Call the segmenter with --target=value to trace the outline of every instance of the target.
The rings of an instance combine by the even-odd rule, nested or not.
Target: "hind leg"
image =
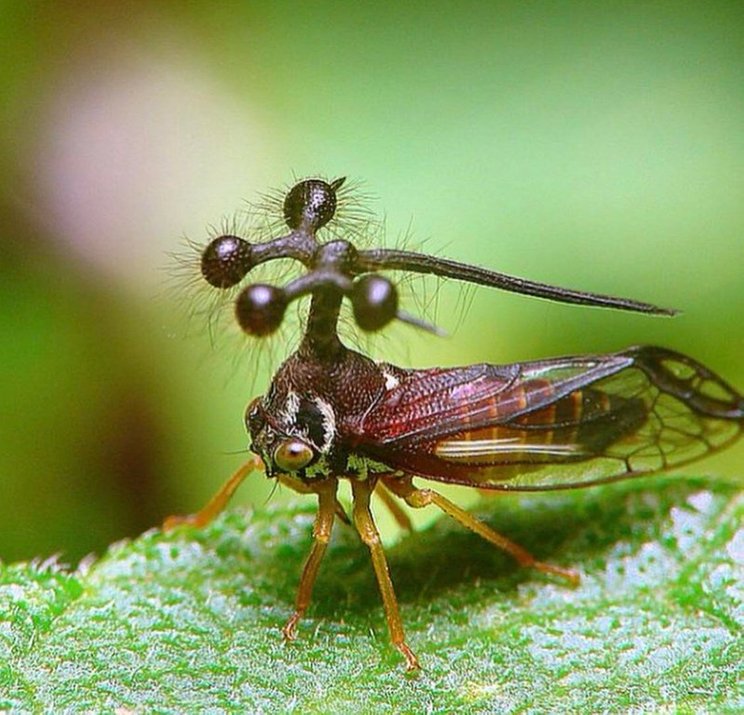
[[[383,478],[386,485],[392,492],[404,500],[411,508],[421,508],[433,504],[467,528],[510,555],[522,566],[528,567],[566,579],[572,585],[578,585],[580,581],[579,574],[574,571],[539,561],[525,549],[492,529],[487,525],[436,491],[429,489],[420,489],[413,486],[411,477],[395,478]]]

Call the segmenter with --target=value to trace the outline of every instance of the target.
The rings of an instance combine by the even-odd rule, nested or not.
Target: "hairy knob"
[[[266,284],[254,284],[246,287],[239,295],[235,304],[235,313],[237,320],[244,332],[250,335],[259,337],[271,334],[278,328],[283,319],[287,303],[284,291],[280,288]]]
[[[351,299],[355,320],[362,329],[368,331],[375,331],[381,329],[396,317],[398,304],[397,292],[394,286],[388,279],[376,274],[371,274],[360,277],[352,286]]]
[[[337,203],[336,190],[341,186],[345,179],[341,178],[329,183],[320,179],[310,179],[301,181],[291,188],[284,200],[283,211],[286,224],[293,230],[300,229],[305,229],[313,232],[325,225],[332,219],[335,214]]]
[[[223,235],[212,240],[203,251],[201,257],[201,274],[209,284],[217,288],[224,289],[232,287],[241,281],[253,266],[252,248],[249,242],[237,237],[229,235]]]

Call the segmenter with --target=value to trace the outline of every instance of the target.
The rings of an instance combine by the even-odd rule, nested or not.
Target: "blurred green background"
[[[255,346],[231,339],[211,341],[207,330],[187,318],[183,295],[163,270],[184,236],[202,242],[210,223],[217,224],[259,193],[309,174],[361,178],[385,219],[390,243],[407,231],[430,251],[556,284],[623,295],[679,308],[684,313],[673,321],[563,306],[481,290],[467,293],[451,284],[426,292],[450,338],[442,340],[399,327],[372,343],[373,355],[411,366],[524,360],[564,353],[615,350],[634,343],[658,343],[692,354],[744,389],[744,5],[737,3],[476,3],[78,2],[2,2],[0,15],[0,559],[12,560],[59,553],[69,562],[158,523],[165,514],[197,508],[241,460],[244,406],[265,384],[292,340],[275,345],[273,360],[252,358]],[[687,471],[734,479],[743,472],[744,450],[742,445]],[[269,498],[269,484],[256,477],[236,501],[245,503]]]

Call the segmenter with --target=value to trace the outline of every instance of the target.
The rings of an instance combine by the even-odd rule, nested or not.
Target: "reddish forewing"
[[[452,369],[404,370],[390,367],[389,386],[384,398],[366,416],[356,451],[401,471],[442,481],[503,490],[539,490],[580,486],[654,472],[694,460],[735,440],[742,428],[744,401],[730,386],[694,360],[669,350],[643,347],[603,356],[576,356],[504,366],[480,365]]]

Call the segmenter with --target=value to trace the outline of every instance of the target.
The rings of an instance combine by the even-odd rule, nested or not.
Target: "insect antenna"
[[[270,503],[270,502],[274,497],[280,485],[280,481],[277,479],[272,481],[273,483],[271,489],[267,495],[263,503],[264,507],[265,506]]]

